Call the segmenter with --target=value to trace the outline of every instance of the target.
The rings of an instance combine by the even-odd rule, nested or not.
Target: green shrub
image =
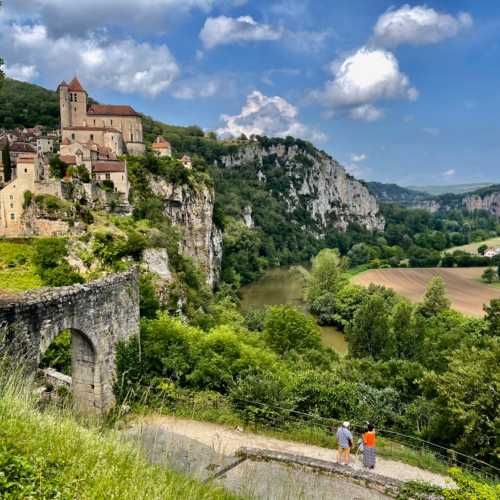
[[[30,191],[28,190],[23,193],[23,209],[27,209],[31,204],[33,197],[33,193]]]
[[[500,484],[493,485],[480,482],[478,480],[470,479],[463,474],[460,469],[455,468],[450,470],[450,474],[457,486],[456,488],[447,488],[443,491],[445,500],[498,500],[500,497]]]
[[[52,342],[44,354],[40,362],[40,367],[45,369],[49,367],[67,375],[71,375],[71,332],[68,329],[57,336]]]
[[[252,423],[261,423],[270,425],[274,427],[290,421],[294,404],[293,398],[284,379],[277,374],[266,374],[264,375],[250,375],[239,380],[231,389],[229,397],[234,407],[241,415],[245,422]]]
[[[82,276],[78,273],[74,271],[65,259],[68,253],[66,240],[62,238],[42,238],[37,240],[34,245],[34,250],[33,261],[42,280],[47,286],[63,286],[83,282]]]

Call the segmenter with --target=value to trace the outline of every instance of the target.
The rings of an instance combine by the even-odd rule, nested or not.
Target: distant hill
[[[396,184],[391,184],[376,182],[365,182],[366,185],[372,194],[374,194],[380,202],[389,203],[395,203],[405,205],[411,205],[415,203],[429,198],[428,194],[407,188],[402,187]]]
[[[56,92],[44,88],[40,86],[6,78],[0,91],[0,127],[4,128],[11,129],[17,126],[22,127],[32,127],[39,124],[51,128],[57,128],[59,125],[59,100]]]
[[[491,182],[487,183],[474,183],[468,184],[446,185],[412,186],[407,186],[406,189],[411,190],[418,191],[432,195],[438,196],[445,194],[462,194],[471,192],[493,185],[494,183]]]

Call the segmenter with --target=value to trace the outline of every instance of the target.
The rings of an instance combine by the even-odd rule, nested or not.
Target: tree
[[[4,71],[2,69],[3,64],[4,66],[4,62],[2,58],[0,58],[0,88],[1,90],[5,76]]]
[[[488,331],[490,335],[495,336],[500,336],[500,299],[492,299],[489,306],[484,305],[484,310],[486,314],[485,317],[488,327]]]
[[[439,276],[435,276],[428,284],[423,303],[419,306],[419,312],[425,317],[429,317],[437,315],[439,313],[449,309],[451,303],[446,294],[445,284],[443,279]]]
[[[481,279],[487,283],[491,283],[495,280],[497,276],[495,271],[493,268],[489,267],[482,273]]]
[[[450,445],[465,453],[481,458],[496,466],[500,465],[496,447],[496,437],[498,430],[498,410],[500,403],[500,347],[500,337],[488,339],[487,345],[482,349],[465,346],[453,352],[446,372],[438,375],[430,371],[421,384],[431,394],[437,394],[434,403],[433,418],[430,425],[429,437],[447,445]]]
[[[10,155],[10,148],[8,140],[5,147],[2,151],[2,160],[4,176],[4,182],[6,183],[10,181],[12,177],[12,167]]]
[[[489,247],[485,244],[483,244],[479,246],[477,250],[480,255],[484,255],[484,254],[488,248]]]
[[[267,343],[277,352],[283,354],[292,350],[317,349],[321,347],[321,340],[319,330],[314,320],[299,311],[288,306],[275,306],[268,309],[264,325],[264,335]]]
[[[391,324],[396,346],[396,356],[403,359],[415,359],[421,350],[423,338],[419,335],[420,329],[415,327],[413,315],[414,307],[408,300],[401,300],[394,308],[392,313]]]
[[[390,321],[387,302],[382,295],[378,293],[374,293],[366,299],[356,312],[351,327],[347,330],[349,341],[349,351],[352,356],[357,357],[371,357],[374,359],[388,359],[393,356],[395,348],[394,332],[390,329]]]
[[[344,287],[348,281],[344,273],[344,264],[337,249],[324,249],[313,259],[311,271],[307,278],[307,299],[309,303],[313,303],[317,299],[326,293],[336,295],[340,289]]]
[[[64,177],[66,172],[67,166],[60,158],[59,156],[55,155],[50,159],[49,164],[49,171],[51,176],[59,179]]]

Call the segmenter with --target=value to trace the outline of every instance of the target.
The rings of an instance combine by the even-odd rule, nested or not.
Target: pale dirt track
[[[275,450],[330,461],[336,461],[336,451],[331,449],[269,437],[244,431],[236,430],[222,425],[167,416],[148,416],[136,421],[134,426],[147,425],[161,426],[172,433],[179,434],[209,446],[217,452],[226,455],[233,455],[240,447],[248,447]],[[404,463],[378,457],[375,472],[381,475],[404,481],[419,480],[442,486],[450,484],[445,477]],[[361,463],[353,457],[352,466],[355,468],[362,468]]]
[[[422,300],[428,283],[434,276],[440,276],[444,279],[448,295],[452,303],[452,307],[466,315],[478,317],[484,316],[483,305],[489,303],[492,298],[500,298],[500,289],[478,282],[485,268],[411,268],[409,269],[373,269],[360,274],[353,277],[352,282],[360,285],[367,286],[372,283],[390,288],[413,302],[418,302]]]

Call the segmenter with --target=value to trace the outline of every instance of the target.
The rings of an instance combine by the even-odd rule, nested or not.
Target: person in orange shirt
[[[363,435],[363,466],[370,469],[374,469],[376,460],[376,438],[373,424],[368,424],[367,430]]]

